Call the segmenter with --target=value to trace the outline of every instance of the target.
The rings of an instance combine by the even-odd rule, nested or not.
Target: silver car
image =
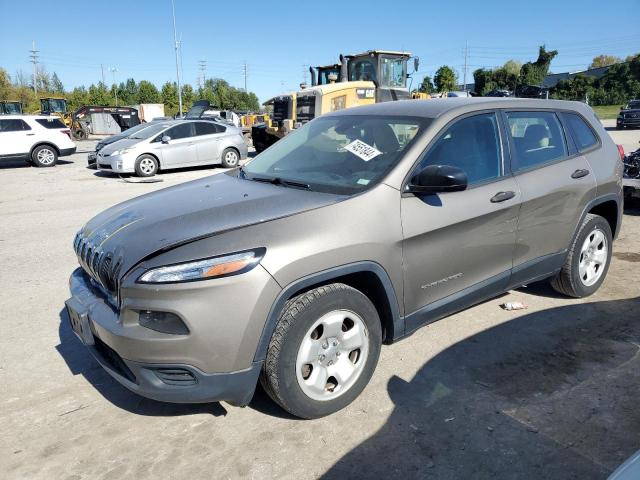
[[[382,344],[396,342],[422,326],[508,290],[547,278],[558,292],[576,298],[592,295],[604,281],[611,261],[612,245],[622,223],[622,163],[618,149],[588,106],[578,102],[477,98],[389,102],[337,111],[316,118],[272,146],[240,168],[131,199],[96,216],[78,232],[74,245],[80,266],[71,276],[67,306],[72,329],[111,375],[128,388],[144,396],[170,402],[204,402],[222,400],[246,406],[259,379],[269,395],[287,411],[304,418],[316,418],[342,409],[360,394],[373,374]]]
[[[238,166],[240,160],[246,159],[248,151],[240,129],[213,121],[198,121],[177,120],[157,123],[103,148],[97,154],[97,169],[119,173],[134,173],[142,177],[154,176],[159,169],[166,170],[191,166],[220,164],[228,169]]]

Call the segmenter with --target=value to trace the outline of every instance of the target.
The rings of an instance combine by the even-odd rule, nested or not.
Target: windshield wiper
[[[286,187],[301,188],[308,190],[311,189],[309,184],[283,179],[279,177],[254,177],[256,176],[248,178],[251,180],[264,183],[270,183],[274,185],[281,185]]]

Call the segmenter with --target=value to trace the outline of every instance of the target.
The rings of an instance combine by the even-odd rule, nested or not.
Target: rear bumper
[[[106,371],[118,382],[133,392],[151,399],[174,403],[205,403],[217,401],[226,401],[235,405],[247,405],[252,398],[261,368],[261,362],[252,362],[248,368],[235,371],[208,373],[188,362],[172,361],[171,349],[179,346],[185,339],[152,331],[139,326],[123,327],[119,314],[100,293],[87,275],[79,268],[73,272],[69,281],[71,296],[65,303],[71,327],[76,335]],[[158,360],[150,361],[144,359],[144,350],[159,349],[167,361]]]
[[[631,188],[640,189],[640,179],[624,178],[622,179],[623,187],[627,187]]]
[[[69,156],[75,153],[77,149],[75,146],[70,148],[60,150],[60,157],[67,156]]]

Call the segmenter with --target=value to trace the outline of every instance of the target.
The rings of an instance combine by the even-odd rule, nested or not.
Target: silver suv
[[[620,228],[622,209],[622,163],[617,148],[587,105],[571,102],[510,99],[447,99],[424,101],[398,101],[335,112],[315,119],[239,168],[126,201],[98,215],[79,231],[73,244],[81,266],[70,277],[71,298],[66,302],[72,328],[105,368],[120,383],[143,396],[170,402],[206,402],[224,400],[236,405],[248,405],[259,378],[269,395],[286,410],[302,418],[317,418],[344,408],[361,393],[374,372],[382,345],[405,337],[421,326],[528,282],[549,279],[556,290],[574,298],[590,295],[602,284],[610,263],[613,240]]]

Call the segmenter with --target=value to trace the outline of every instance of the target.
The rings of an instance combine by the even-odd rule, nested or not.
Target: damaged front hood
[[[219,174],[210,177],[186,183],[141,196],[107,209],[88,222],[77,234],[74,245],[80,264],[95,279],[110,291],[114,291],[119,278],[142,260],[154,254],[194,240],[243,227],[280,218],[341,201],[345,196],[314,192],[246,180],[227,174]]]

